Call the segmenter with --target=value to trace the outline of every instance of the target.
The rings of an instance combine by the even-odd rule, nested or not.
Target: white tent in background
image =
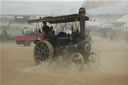
[[[121,26],[121,30],[125,32],[128,32],[128,15],[126,15],[124,16],[119,19],[118,18],[118,22],[125,23],[125,24]]]
[[[94,21],[96,22],[92,21],[89,21],[86,23],[90,26],[102,28],[108,28],[113,27],[113,24],[111,24],[107,23],[107,24],[102,22]]]
[[[128,23],[125,24],[121,27],[124,32],[128,32]]]
[[[118,18],[118,22],[121,22],[128,23],[128,15],[126,15],[124,16],[119,19]]]

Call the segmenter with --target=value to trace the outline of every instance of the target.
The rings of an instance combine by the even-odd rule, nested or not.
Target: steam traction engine
[[[47,23],[54,25],[55,25],[54,29],[55,33],[55,35],[54,36],[49,34],[48,33],[47,37],[44,35],[42,40],[38,40],[34,49],[34,59],[36,64],[40,64],[42,62],[56,62],[61,58],[59,58],[61,55],[62,62],[66,62],[67,63],[71,66],[76,68],[79,71],[83,70],[84,64],[88,64],[87,65],[90,69],[94,69],[98,67],[99,65],[98,56],[93,52],[91,52],[91,47],[90,42],[91,41],[87,40],[88,36],[85,31],[86,31],[85,26],[85,21],[89,20],[89,17],[86,16],[86,12],[84,8],[80,8],[78,14],[74,14],[61,16],[51,17],[52,16],[46,17],[44,17],[39,19],[29,20],[28,23],[49,22]],[[62,24],[62,22],[64,26],[61,25],[59,28],[56,27],[57,24]],[[62,29],[62,30],[57,33],[57,29]],[[79,24],[79,26],[77,25],[76,27],[76,24]],[[70,32],[69,34],[69,30],[71,30]],[[72,23],[74,24],[71,24]],[[69,26],[66,26],[67,25]],[[65,31],[66,30],[68,31]]]

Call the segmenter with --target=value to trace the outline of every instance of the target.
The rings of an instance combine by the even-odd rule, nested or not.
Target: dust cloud
[[[103,74],[128,74],[128,62],[127,64],[128,59],[128,55],[127,50],[128,52],[128,47],[127,42],[123,41],[125,40],[119,41],[120,40],[116,41],[112,41],[108,39],[103,39],[99,37],[95,37],[95,35],[93,38],[92,51],[96,53],[100,58],[100,67],[96,70],[92,70],[88,69],[87,65],[85,64],[84,68],[82,72],[82,73],[85,72],[85,73],[90,71],[92,73],[96,73],[96,74],[98,73],[102,75]],[[24,72],[35,72],[39,73],[46,72],[44,73],[49,72],[47,73],[52,72],[57,73],[61,72],[66,73],[70,73],[74,72],[77,73],[78,71],[78,70],[72,67],[69,68],[68,66],[61,63],[59,63],[59,64],[55,62],[52,64],[50,64],[46,62],[43,63],[39,65],[37,65],[24,69]]]
[[[122,0],[85,0],[83,4],[86,8],[87,6],[87,9],[98,8],[99,7],[103,7],[105,5],[116,4],[120,2]]]
[[[1,72],[2,78],[2,85],[27,85],[52,85],[72,85],[70,84],[77,85],[84,85],[86,84],[91,85],[95,84],[96,85],[109,85],[107,84],[114,85],[118,85],[123,84],[121,85],[126,85],[128,84],[127,79],[128,81],[128,46],[127,42],[123,41],[113,41],[99,37],[95,36],[93,36],[92,39],[93,39],[92,50],[94,52],[98,55],[100,56],[100,62],[101,60],[100,67],[96,70],[90,70],[88,69],[86,63],[83,70],[84,71],[79,72],[75,69],[72,67],[69,68],[67,65],[63,65],[55,63],[51,65],[48,63],[43,63],[39,65],[35,65],[33,55],[33,51],[34,45],[30,47],[28,47],[18,46],[13,43],[3,43],[1,44],[2,48],[2,62],[1,66],[2,66]]]

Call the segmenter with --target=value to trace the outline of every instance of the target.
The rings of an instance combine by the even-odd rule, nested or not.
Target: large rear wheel
[[[36,45],[34,49],[34,59],[36,64],[40,64],[42,62],[49,61],[49,58],[50,60],[53,55],[54,51],[53,47],[49,41],[43,40],[41,41],[39,41]]]

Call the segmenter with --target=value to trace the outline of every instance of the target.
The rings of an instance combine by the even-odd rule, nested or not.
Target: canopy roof
[[[32,23],[43,22],[47,22],[51,24],[60,23],[64,23],[68,22],[79,21],[80,19],[80,17],[84,18],[85,20],[89,20],[89,17],[85,16],[80,16],[81,15],[76,14],[72,14],[70,15],[66,15],[62,16],[50,17],[52,16],[45,17],[38,19],[29,20],[28,23]]]

